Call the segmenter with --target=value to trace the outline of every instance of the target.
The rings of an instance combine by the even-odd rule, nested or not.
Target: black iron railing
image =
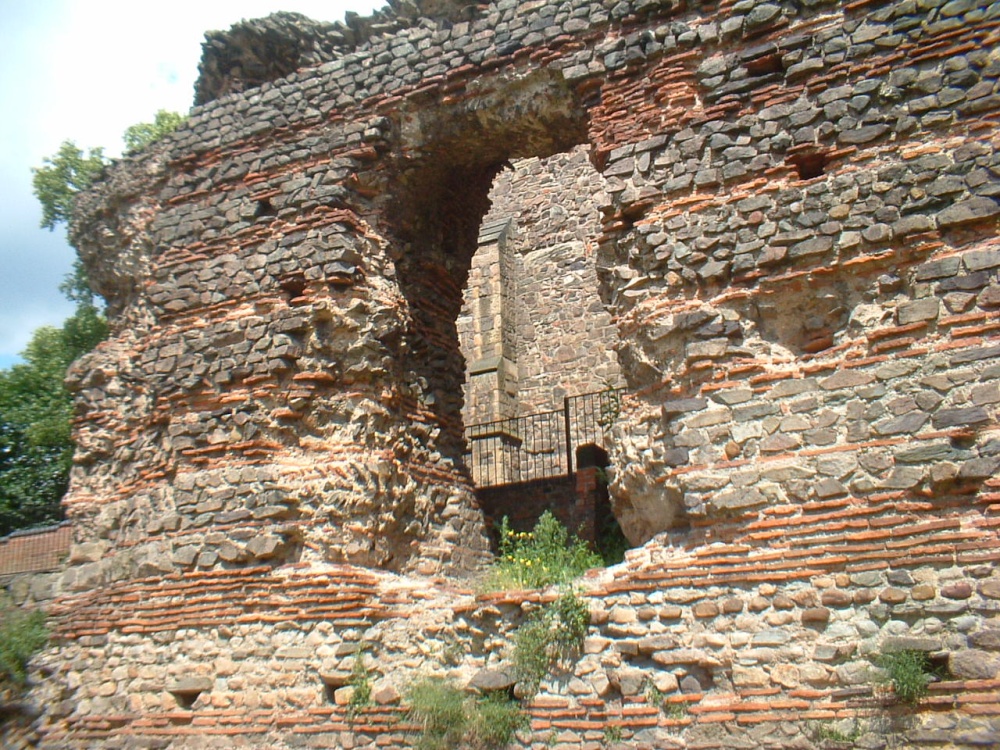
[[[466,462],[478,487],[485,487],[573,474],[573,452],[579,445],[592,444],[604,447],[611,427],[619,416],[623,389],[614,388],[565,398],[561,409],[471,425],[466,428],[467,451]]]

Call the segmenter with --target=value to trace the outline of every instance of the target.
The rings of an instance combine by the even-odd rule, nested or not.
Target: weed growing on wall
[[[525,725],[527,718],[522,712],[519,704],[505,695],[495,694],[480,698],[468,696],[453,683],[442,678],[430,677],[416,681],[407,691],[410,718],[421,727],[415,746],[419,750],[450,750],[459,746],[473,750],[497,750],[507,745],[517,730]]]
[[[622,729],[621,725],[606,725],[603,730],[602,744],[605,746],[613,745],[621,742],[623,738]]]
[[[519,703],[504,694],[495,693],[472,702],[467,735],[467,742],[472,747],[485,750],[504,747],[509,744],[516,731],[526,726],[528,718],[522,711]]]
[[[925,652],[914,650],[902,650],[878,654],[873,661],[882,672],[881,681],[892,686],[895,697],[902,702],[913,705],[919,702],[928,692],[928,685],[935,677],[934,670],[928,656]]]
[[[659,690],[653,682],[647,681],[645,689],[646,702],[662,711],[664,711],[666,695],[663,691]]]
[[[562,662],[567,662],[579,655],[590,621],[589,606],[573,592],[564,592],[554,603],[535,612],[528,621],[519,627],[514,635],[513,663],[515,675],[524,694],[532,695],[537,692],[541,681],[552,668]]]
[[[371,694],[372,690],[370,674],[365,664],[364,651],[360,650],[356,653],[351,673],[346,683],[353,688],[348,705],[348,713],[353,716],[372,704]]]
[[[411,685],[407,693],[410,719],[422,728],[415,747],[419,750],[444,750],[458,746],[466,731],[465,697],[462,691],[452,683],[441,678],[424,678]]]
[[[818,723],[810,725],[810,734],[813,740],[819,742],[852,743],[859,739],[863,733],[860,722],[853,720],[847,732],[839,725],[832,722],[828,722]]]
[[[39,610],[25,610],[6,602],[0,605],[0,683],[7,683],[21,689],[27,681],[27,665],[33,655],[42,649],[48,641],[48,631],[45,625],[45,614]]]
[[[545,587],[549,585],[567,583],[589,569],[603,565],[600,556],[590,550],[587,543],[570,534],[550,512],[545,511],[531,532],[518,532],[511,529],[506,516],[502,522],[500,532],[500,555],[489,575],[486,585],[488,590],[501,590]]]

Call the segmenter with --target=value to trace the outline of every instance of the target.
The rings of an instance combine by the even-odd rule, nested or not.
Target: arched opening
[[[600,233],[600,207],[607,201],[603,178],[594,168],[584,145],[548,157],[519,159],[497,175],[490,192],[491,206],[482,223],[458,322],[458,334],[466,365],[463,415],[468,443],[466,461],[488,522],[496,523],[505,516],[516,530],[529,530],[545,510],[549,510],[573,532],[597,544],[614,520],[606,494],[607,462],[581,464],[578,451],[586,447],[610,447],[613,403],[623,382],[617,360],[617,329],[598,295],[595,242]],[[576,475],[593,474],[591,480]]]
[[[490,207],[490,191],[495,177],[515,159],[546,157],[587,142],[587,113],[559,72],[540,69],[480,95],[457,96],[455,103],[432,106],[420,103],[401,115],[398,173],[391,186],[388,235],[392,237],[398,285],[408,305],[410,324],[401,343],[401,359],[410,372],[402,373],[438,431],[433,448],[457,464],[463,461],[464,443],[462,414],[465,359],[461,353],[456,325],[484,217]]]
[[[455,97],[458,103],[403,112],[399,124],[402,145],[390,228],[399,287],[408,306],[409,325],[400,344],[401,381],[409,383],[428,422],[428,443],[446,460],[468,468],[464,425],[560,410],[570,411],[569,399],[621,385],[614,345],[614,328],[598,297],[595,253],[603,180],[588,160],[586,111],[559,73],[542,69],[478,96]],[[535,457],[560,456],[567,462],[561,477],[571,480],[574,447],[594,440],[544,430],[541,436],[520,427],[504,431],[504,438],[520,444]],[[598,423],[600,406],[595,400],[589,420]],[[557,414],[547,418],[563,427]],[[475,469],[466,475],[476,481]],[[522,472],[516,478],[533,479]]]

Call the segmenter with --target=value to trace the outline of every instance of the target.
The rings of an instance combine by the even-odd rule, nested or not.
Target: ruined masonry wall
[[[625,563],[581,582],[594,616],[582,659],[546,683],[520,746],[594,747],[612,724],[632,747],[814,747],[820,732],[860,733],[861,745],[969,748],[996,744],[1000,629],[998,247],[998,9],[973,1],[676,3],[500,2],[465,20],[425,20],[371,39],[333,61],[198,107],[183,129],[145,153],[124,160],[78,202],[71,232],[97,289],[108,298],[113,337],[73,367],[78,448],[67,506],[75,541],[52,608],[55,643],[35,664],[41,747],[408,746],[399,692],[422,669],[466,680],[480,667],[504,664],[512,630],[544,593],[477,598],[455,581],[486,558],[482,521],[461,456],[463,359],[456,324],[491,185],[505,163],[586,148],[604,183],[595,258],[601,298],[617,330],[620,372],[628,388],[612,454],[612,504],[635,548]],[[949,673],[917,707],[894,705],[872,685],[871,656],[900,647],[928,651]],[[359,649],[368,650],[377,706],[352,719],[336,698]]]

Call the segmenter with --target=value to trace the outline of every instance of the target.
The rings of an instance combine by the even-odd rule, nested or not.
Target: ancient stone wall
[[[593,616],[582,659],[544,684],[519,743],[584,748],[618,735],[634,747],[809,747],[821,744],[812,722],[847,735],[858,721],[863,746],[981,747],[996,743],[998,724],[998,354],[997,8],[973,1],[680,3],[500,2],[391,28],[328,62],[198,106],[184,128],[145,153],[124,160],[78,202],[72,232],[95,287],[108,298],[113,337],[74,367],[79,451],[66,505],[76,540],[52,615],[58,639],[38,663],[39,738],[46,747],[407,746],[398,694],[421,669],[466,678],[508,658],[510,632],[547,592],[477,597],[440,575],[472,571],[486,555],[482,521],[462,459],[463,360],[456,323],[493,181],[507,163],[585,148],[604,185],[595,258],[601,298],[616,327],[625,398],[612,452],[612,504],[635,549],[623,564],[581,582]],[[888,707],[871,683],[871,656],[900,647],[925,651],[949,670],[921,705]],[[368,651],[378,706],[354,718],[336,699],[358,650]]]

